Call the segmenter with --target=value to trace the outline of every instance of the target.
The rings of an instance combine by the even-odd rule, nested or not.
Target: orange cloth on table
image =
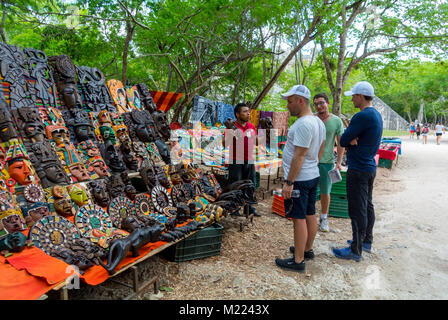
[[[43,278],[51,285],[59,283],[70,277],[72,273],[68,264],[61,260],[46,254],[45,252],[35,247],[34,247],[24,249],[21,253],[15,253],[10,257],[6,258],[6,261],[12,266],[18,270],[25,270],[30,274],[34,276]]]
[[[55,287],[58,284],[48,285],[47,281],[41,278],[30,275],[26,270],[18,270],[6,262],[4,257],[0,257],[0,300],[34,300],[38,298]]]
[[[255,109],[250,109],[250,118],[249,122],[253,124],[255,128],[258,128],[260,117],[260,111]]]

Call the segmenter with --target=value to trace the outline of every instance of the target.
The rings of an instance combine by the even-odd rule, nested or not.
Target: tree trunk
[[[2,17],[0,27],[0,34],[2,41],[2,42],[7,43],[7,40],[4,27],[5,23],[6,16],[5,7],[5,2],[2,0],[1,3],[2,13]]]
[[[135,24],[131,24],[131,22],[130,21],[126,21],[126,28],[127,32],[125,40],[123,52],[122,67],[122,82],[124,86],[126,85],[127,75],[127,68],[128,64],[127,63],[128,51],[130,42],[132,39],[135,28]]]

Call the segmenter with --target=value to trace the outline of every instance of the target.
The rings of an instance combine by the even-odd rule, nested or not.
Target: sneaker
[[[363,243],[362,247],[363,251],[368,252],[366,253],[371,253],[372,244],[367,243]],[[347,240],[347,242],[350,246],[351,245],[353,241],[351,240]]]
[[[324,232],[328,232],[330,231],[328,221],[328,219],[324,218],[326,219],[320,219],[320,231]]]
[[[275,259],[275,261],[276,265],[282,268],[292,271],[303,273],[305,272],[305,261],[300,262],[302,263],[297,263],[295,262],[293,256],[292,258],[284,259]]]
[[[311,250],[307,251],[304,252],[304,256],[305,260],[310,260],[314,259],[314,252],[312,248]],[[290,251],[294,256],[295,251],[295,247],[294,246],[290,246]]]
[[[343,248],[339,249],[335,248],[332,248],[332,250],[335,256],[338,258],[350,260],[354,260],[357,262],[361,261],[362,257],[361,255],[357,255],[354,253],[353,252],[350,247],[346,247],[348,248]]]

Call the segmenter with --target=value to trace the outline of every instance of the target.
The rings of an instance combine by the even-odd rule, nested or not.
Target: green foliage
[[[6,21],[0,28],[8,43],[25,47],[32,47],[43,50],[47,55],[68,54],[76,64],[99,67],[107,79],[121,79],[125,46],[130,28],[135,28],[129,43],[126,78],[132,83],[145,82],[150,89],[184,92],[191,96],[197,94],[228,103],[243,101],[253,101],[289,52],[301,40],[312,16],[322,14],[322,23],[316,28],[317,40],[302,50],[304,64],[301,68],[301,82],[306,73],[305,83],[313,95],[325,91],[333,100],[321,52],[317,52],[314,62],[310,65],[310,48],[323,40],[326,45],[325,53],[329,61],[332,79],[336,78],[340,39],[339,35],[344,29],[340,15],[342,6],[357,3],[358,1],[333,1],[330,7],[323,7],[324,0],[195,0],[169,1],[141,0],[119,0],[126,6],[133,19],[117,0],[7,0],[2,15]],[[358,81],[367,80],[373,83],[378,96],[406,119],[408,112],[414,119],[423,100],[428,120],[447,116],[448,85],[446,60],[447,44],[446,39],[448,15],[448,4],[441,1],[391,0],[359,1],[364,5],[375,5],[378,12],[388,8],[376,21],[369,44],[394,46],[408,39],[413,40],[410,49],[369,56],[353,67],[343,89],[348,90]],[[293,59],[260,105],[261,110],[286,111],[286,103],[279,95],[298,83]],[[348,34],[346,58],[343,62],[346,69],[351,61],[350,56],[362,34],[364,25],[373,14],[365,10],[357,18]],[[341,112],[349,117],[356,112],[349,97],[342,96]],[[422,62],[408,58],[425,55],[431,58],[432,62]],[[67,21],[74,17],[80,21],[76,28]]]

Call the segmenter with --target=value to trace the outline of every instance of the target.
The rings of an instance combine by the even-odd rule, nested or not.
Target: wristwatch
[[[285,183],[289,186],[293,185],[295,183],[293,182],[288,180],[284,180],[284,184]]]

